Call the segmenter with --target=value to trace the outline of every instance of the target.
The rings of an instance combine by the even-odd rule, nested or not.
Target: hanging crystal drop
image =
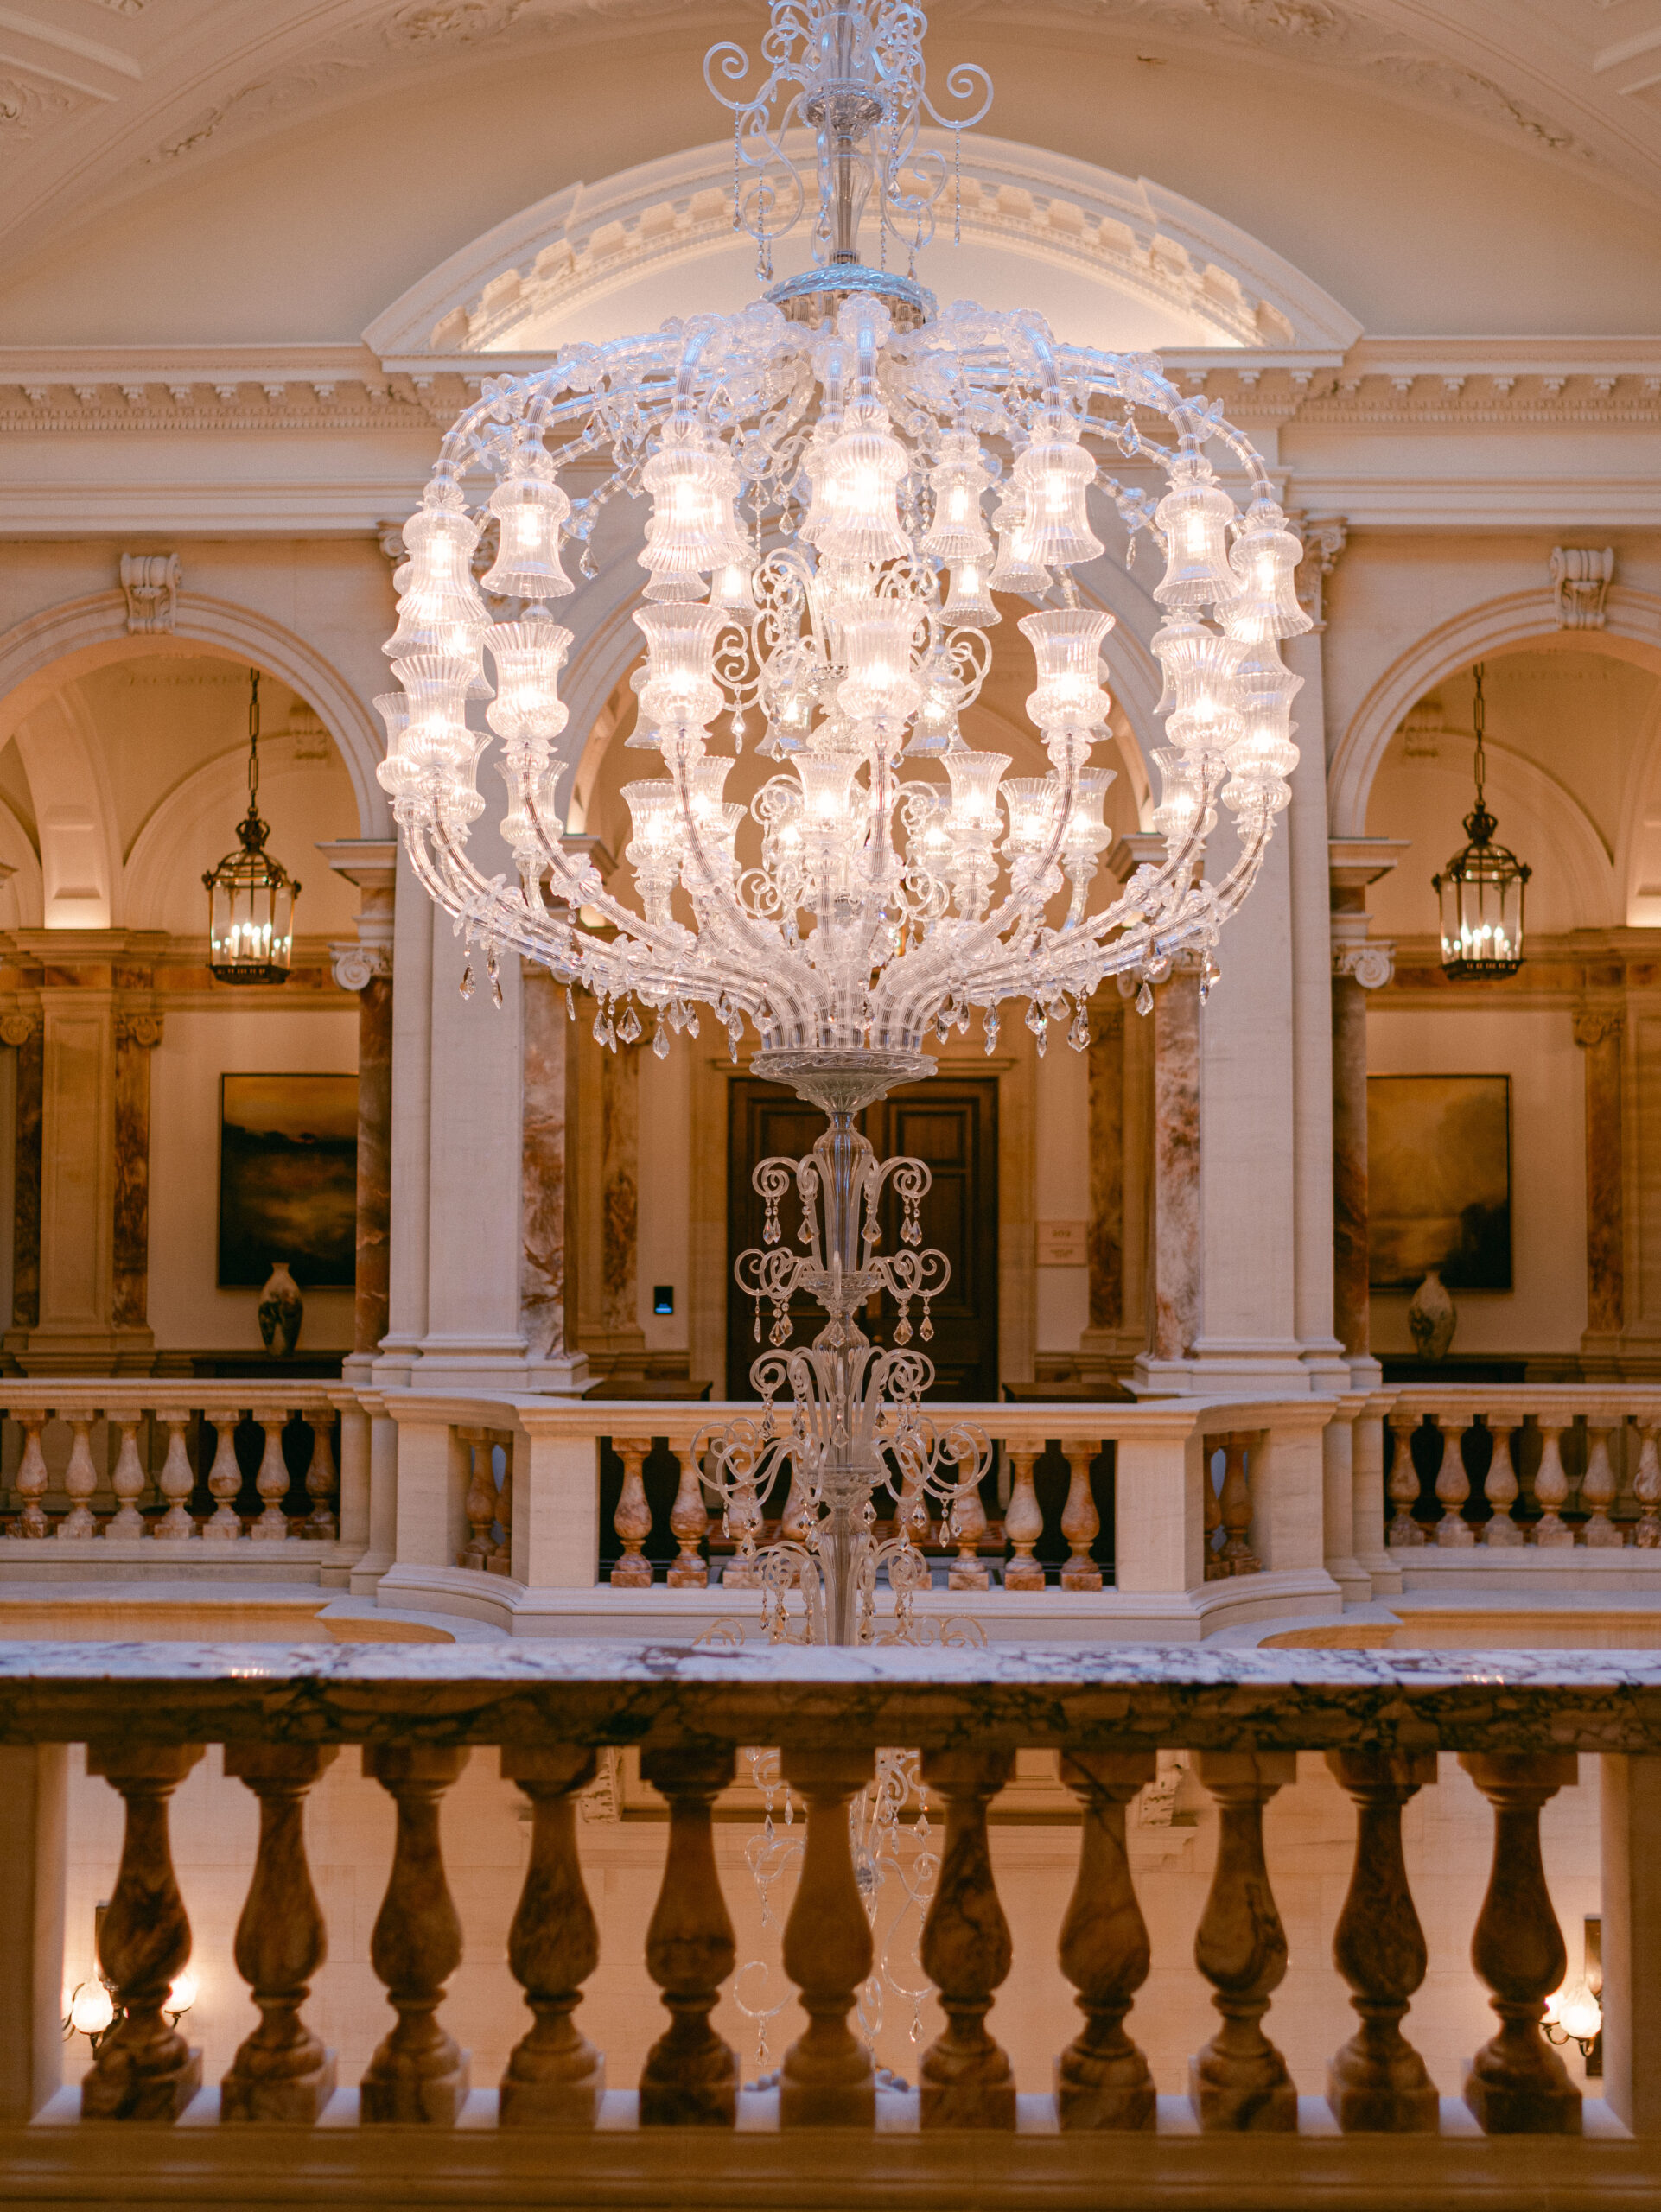
[[[928,1300],[925,1299],[923,1316],[919,1333],[923,1341],[931,1341],[934,1333],[930,1312]]]
[[[997,1041],[1000,1027],[1000,1020],[996,1010],[989,1010],[984,1017],[983,1028],[986,1054],[990,1056],[994,1052]]]
[[[465,968],[460,984],[460,995],[465,1000],[470,1000],[474,994],[475,985],[473,968],[470,962]]]
[[[607,1041],[607,1022],[606,1011],[603,1002],[597,1007],[592,1033],[595,1042],[603,1047]]]
[[[666,1058],[670,1050],[670,1040],[659,1012],[655,1027],[652,1049],[655,1056],[660,1060]]]
[[[617,1033],[620,1041],[626,1045],[633,1045],[642,1034],[642,1027],[632,1000],[626,1008],[622,1021],[618,1027]]]
[[[746,734],[746,722],[741,710],[735,710],[731,718],[731,731],[735,754],[741,754]]]
[[[1152,1011],[1154,1002],[1152,988],[1149,982],[1144,978],[1136,995],[1135,1004],[1137,1013],[1144,1017]]]
[[[568,983],[565,994],[568,1015],[568,1020],[574,1021],[576,1018],[576,1013],[573,988]]]
[[[504,1001],[502,989],[500,976],[493,972],[491,978],[491,994],[493,1004],[496,1010],[502,1010]]]

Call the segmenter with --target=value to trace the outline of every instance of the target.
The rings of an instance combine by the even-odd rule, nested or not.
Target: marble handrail
[[[1026,2203],[1069,2171],[1050,2142],[1170,2135],[1311,2140],[1309,2166],[1282,2170],[1285,2203],[1366,2200],[1367,2141],[1459,2136],[1419,2202],[1497,2189],[1472,2138],[1592,2136],[1561,2177],[1588,2188],[1630,2181],[1613,2146],[1661,2135],[1661,2094],[1634,2043],[1661,1983],[1661,1875],[1645,1843],[1661,1797],[1661,1654],[1428,1654],[1197,1648],[742,1649],[614,1643],[438,1646],[0,1643],[0,1763],[35,1804],[0,1905],[8,1952],[54,1988],[41,1942],[63,1872],[48,1793],[65,1768],[43,1748],[73,1740],[124,1805],[124,1849],[99,1942],[117,2012],[79,2092],[51,2094],[49,2050],[0,2084],[15,2121],[47,2106],[54,2123],[36,2139],[64,2194],[81,2120],[208,2123],[218,2139],[250,2120],[287,2130],[278,2164],[302,2180],[339,2150],[339,2131],[422,2130],[436,2146],[467,2115],[474,2188],[492,2169],[482,2144],[531,2129],[561,2129],[561,2169],[577,2185],[608,2135],[669,2129],[727,2134],[737,2162],[760,2133],[837,2129],[848,2150],[896,2124],[928,2139],[1022,2134],[1026,2196],[977,2185],[976,2202]],[[807,1809],[805,1855],[782,1950],[808,2018],[773,2092],[751,2093],[741,2144],[738,2060],[710,2018],[737,1957],[710,1822],[741,1745],[773,1745]],[[915,1745],[923,1781],[945,1811],[939,1874],[918,1947],[946,2018],[911,2091],[884,2089],[849,2017],[873,1953],[852,1857],[849,1801],[869,1782],[877,1747]],[[1021,2098],[990,2018],[1017,1954],[1000,1901],[987,1821],[1021,1748],[1053,1747],[1082,1815],[1078,1877],[1058,1946],[1085,2024],[1055,2063],[1053,2098]],[[1435,1751],[1453,1751],[1493,1809],[1493,1863],[1471,1952],[1499,2024],[1464,2070],[1462,2107],[1438,2097],[1403,2026],[1427,1958],[1400,1847],[1403,1806],[1436,1779]],[[586,1893],[574,1798],[594,1777],[598,1749],[637,1745],[642,1776],[668,1804],[668,1840],[644,1955],[669,2016],[633,2094],[608,2095],[604,2060],[576,2024],[585,1982],[608,1971]],[[1188,2097],[1160,2099],[1127,2018],[1155,1957],[1126,1854],[1125,1813],[1167,1746],[1182,1747],[1219,1813],[1219,1848],[1193,1951],[1220,2024],[1191,2064]],[[1359,2024],[1329,2067],[1325,2100],[1300,2099],[1267,2024],[1288,1959],[1263,1808],[1296,1777],[1296,1752],[1321,1751],[1356,1809],[1354,1873],[1333,1946]],[[467,1934],[446,1882],[439,1806],[476,1746],[499,1747],[500,1771],[528,1800],[531,1844],[507,1955],[531,2017],[495,2092],[479,2093],[442,2010]],[[336,2091],[333,2061],[302,2015],[328,1933],[306,1863],[303,1799],[342,1745],[394,1802],[396,1830],[370,1954],[395,2018],[354,2093]],[[259,1835],[233,1955],[262,2016],[204,2104],[200,2061],[165,2003],[193,1940],[169,1846],[169,1799],[212,1742],[260,1804]],[[1565,1951],[1539,1862],[1539,1816],[1586,1751],[1603,1758],[1605,2103],[1595,2118],[1538,2024]],[[149,2174],[170,2130],[149,2128],[124,2152]],[[461,2174],[423,2189],[423,2202],[463,2202]],[[1536,2145],[1530,2184],[1560,2175],[1548,2144]],[[715,2196],[741,2167],[710,2171]]]

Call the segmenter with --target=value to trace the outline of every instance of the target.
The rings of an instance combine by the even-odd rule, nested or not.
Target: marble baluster
[[[988,1808],[1013,1770],[1010,1751],[924,1752],[920,1769],[923,1782],[946,1802],[947,1817],[939,1872],[919,1945],[921,1964],[937,1988],[946,2028],[923,2056],[920,2071],[920,2117],[923,2128],[1014,2128],[1016,2094],[1009,2057],[987,2031],[984,2019],[1011,1965],[1010,1934],[997,1896],[987,1837]]]
[[[312,1508],[298,1534],[312,1541],[332,1541],[339,1532],[333,1503],[338,1493],[338,1477],[333,1449],[334,1412],[331,1410],[309,1412],[303,1416],[313,1434],[313,1450],[306,1477],[306,1491],[312,1502]]]
[[[1296,2094],[1281,2054],[1263,2031],[1261,2021],[1286,1970],[1288,1947],[1272,1894],[1263,1846],[1263,1808],[1279,1788],[1296,1780],[1295,1753],[1200,1752],[1194,1755],[1198,1777],[1220,1805],[1220,1830],[1213,1877],[1194,1942],[1195,1962],[1213,1989],[1212,2001],[1223,2024],[1205,2050],[1190,2062],[1190,2095],[1202,2132],[1294,2132],[1297,2123]]]
[[[397,1805],[396,1841],[388,1884],[371,1936],[371,1960],[398,2018],[372,2054],[360,2084],[360,2111],[363,2122],[454,2126],[468,2088],[468,2057],[436,2020],[446,1984],[461,1958],[461,1929],[445,1878],[439,1830],[439,1800],[464,1769],[468,1754],[464,1751],[391,1744],[364,1746],[364,1775],[380,1782]]]
[[[1055,2091],[1061,2130],[1151,2130],[1155,2120],[1155,2090],[1144,2056],[1124,2031],[1124,2018],[1150,1969],[1149,1941],[1130,1872],[1126,1838],[1126,1806],[1156,1774],[1157,1758],[1153,1751],[1078,1752],[1062,1756],[1060,1777],[1080,1801],[1084,1816],[1077,1879],[1059,1937],[1059,1961],[1086,2020],[1084,2029],[1055,2062]]]
[[[1099,1591],[1104,1586],[1103,1570],[1091,1557],[1091,1549],[1100,1530],[1100,1516],[1094,1499],[1091,1481],[1091,1464],[1101,1448],[1099,1440],[1075,1441],[1068,1453],[1069,1490],[1060,1527],[1070,1545],[1070,1558],[1060,1567],[1060,1587],[1071,1591]]]
[[[1469,1481],[1463,1465],[1462,1436],[1466,1424],[1463,1416],[1436,1416],[1436,1425],[1441,1441],[1441,1457],[1435,1481],[1435,1494],[1444,1510],[1434,1534],[1438,1547],[1465,1548],[1475,1543],[1475,1529],[1463,1516],[1462,1509],[1469,1496]]]
[[[98,1477],[90,1446],[91,1418],[72,1420],[72,1446],[64,1478],[64,1488],[69,1501],[69,1512],[58,1522],[57,1537],[67,1540],[92,1537],[98,1532],[90,1502],[97,1488]]]
[[[1541,1460],[1533,1483],[1535,1499],[1543,1510],[1531,1532],[1533,1543],[1543,1548],[1571,1548],[1575,1543],[1574,1531],[1562,1518],[1562,1509],[1569,1496],[1569,1484],[1561,1457],[1560,1439],[1566,1424],[1561,1418],[1542,1414],[1537,1421],[1542,1439]]]
[[[1590,1548],[1622,1548],[1624,1542],[1623,1530],[1610,1519],[1610,1510],[1618,1495],[1619,1483],[1610,1459],[1608,1428],[1602,1425],[1588,1425],[1588,1454],[1581,1489],[1581,1498],[1590,1516],[1581,1534],[1581,1541]]]
[[[137,1507],[149,1483],[137,1448],[137,1433],[143,1416],[141,1412],[123,1408],[108,1412],[105,1418],[119,1430],[119,1446],[111,1479],[118,1510],[105,1529],[106,1540],[137,1541],[145,1535],[145,1522]]]
[[[572,2017],[600,1957],[597,1928],[584,1885],[576,1842],[576,1798],[595,1777],[597,1754],[575,1746],[544,1749],[504,1746],[500,1756],[502,1778],[516,1783],[532,1808],[531,1848],[525,1881],[508,1938],[508,1964],[534,2016],[534,2024],[514,2047],[501,2081],[499,2123],[505,2127],[593,2127],[598,2118],[605,2085],[605,2057],[578,2031]]]
[[[189,1541],[196,1535],[196,1525],[189,1512],[188,1502],[194,1487],[194,1476],[190,1465],[187,1440],[189,1421],[188,1414],[165,1415],[169,1436],[165,1459],[158,1478],[158,1489],[166,1503],[166,1510],[152,1531],[156,1540]]]
[[[734,1752],[678,1749],[642,1752],[641,1776],[669,1800],[671,1825],[661,1886],[646,1938],[646,1965],[671,2015],[671,2024],[649,2051],[640,2083],[640,2122],[644,2126],[734,2126],[739,2074],[736,2055],[710,2024],[709,2018],[735,1961],[735,1939],[720,1887],[713,1847],[711,1808],[715,1796],[734,1779]]]
[[[708,1586],[709,1567],[700,1548],[708,1535],[709,1521],[697,1460],[689,1444],[678,1452],[678,1483],[670,1516],[670,1527],[680,1549],[668,1569],[666,1581],[670,1587],[702,1588]]]
[[[469,1538],[458,1563],[465,1568],[486,1571],[496,1548],[493,1530],[497,1515],[498,1501],[492,1445],[487,1432],[480,1428],[459,1427],[455,1433],[468,1452],[469,1478],[462,1506],[469,1527]]]
[[[1011,1468],[1011,1495],[1004,1516],[1005,1531],[1013,1552],[1003,1570],[1003,1586],[1009,1590],[1042,1590],[1046,1585],[1045,1570],[1034,1556],[1035,1547],[1043,1532],[1043,1517],[1035,1493],[1034,1467],[1042,1451],[1041,1444],[1032,1440],[1009,1441],[1005,1446]]]
[[[874,1753],[869,1750],[784,1752],[782,1777],[807,1802],[807,1836],[796,1893],[783,1936],[784,1970],[798,1986],[808,2027],[786,2053],[781,2070],[780,2113],[781,2126],[875,2126],[875,2075],[870,2050],[847,2024],[860,1987],[870,1974],[873,1958],[872,1929],[853,1865],[849,1813],[850,1800],[874,1777]]]
[[[81,2084],[80,2111],[82,2120],[175,2120],[200,2087],[201,2056],[164,2017],[170,1986],[191,1957],[191,1932],[174,1872],[169,1839],[169,1800],[203,1754],[200,1745],[156,1746],[125,1742],[88,1745],[87,1774],[104,1777],[124,1798],[125,1816],[120,1865],[99,1938],[99,1961],[117,2008],[115,2019]]]
[[[1540,1855],[1539,1813],[1549,1798],[1577,1781],[1577,1758],[1574,1753],[1461,1754],[1459,1762],[1494,1808],[1494,1847],[1490,1878],[1473,1938],[1472,1961],[1501,2024],[1499,2033],[1469,2062],[1463,2085],[1464,2100],[1487,2134],[1579,2133],[1581,2126],[1581,2095],[1541,2031],[1545,1999],[1564,1981],[1567,1952],[1549,1893]]]
[[[1636,1548],[1661,1548],[1661,1454],[1658,1454],[1656,1422],[1639,1421],[1640,1452],[1633,1484],[1634,1495],[1641,1509],[1641,1516],[1634,1530],[1633,1541]],[[18,1487],[22,1490],[21,1474]]]
[[[1204,1575],[1206,1580],[1226,1579],[1230,1571],[1221,1554],[1223,1524],[1220,1499],[1212,1471],[1212,1462],[1216,1452],[1223,1448],[1223,1439],[1207,1437],[1202,1440],[1202,1500]]]
[[[958,1546],[958,1554],[948,1568],[948,1588],[956,1591],[984,1591],[990,1587],[990,1578],[987,1565],[979,1557],[977,1548],[988,1529],[988,1518],[977,1486],[957,1500],[950,1510],[949,1526],[951,1539]],[[966,1462],[957,1462],[958,1479],[962,1479]]]
[[[1525,1541],[1524,1529],[1512,1516],[1521,1491],[1511,1457],[1511,1439],[1514,1421],[1505,1414],[1490,1414],[1485,1417],[1492,1439],[1492,1454],[1484,1482],[1484,1495],[1492,1510],[1492,1516],[1481,1530],[1481,1542],[1488,1547],[1517,1548]]]
[[[1391,1548],[1416,1548],[1426,1543],[1425,1529],[1413,1518],[1413,1510],[1419,1497],[1419,1478],[1412,1459],[1411,1440],[1420,1422],[1416,1412],[1392,1409],[1386,1421],[1394,1440],[1394,1451],[1387,1486],[1388,1495],[1394,1510],[1386,1532],[1386,1545]]]
[[[48,1538],[53,1531],[42,1503],[50,1480],[41,1442],[45,1417],[31,1416],[23,1418],[24,1447],[14,1485],[23,1505],[17,1532],[22,1538],[37,1540]],[[1653,1453],[1653,1431],[1650,1431],[1651,1449]]]
[[[503,1532],[486,1565],[487,1572],[511,1576],[512,1568],[513,1516],[514,1510],[513,1483],[514,1440],[511,1433],[502,1433],[495,1440],[503,1452],[503,1468],[496,1503],[496,1519]]]
[[[1427,1970],[1427,1947],[1410,1891],[1402,1847],[1402,1808],[1420,1789],[1437,1780],[1435,1752],[1333,1751],[1327,1754],[1327,1765],[1359,1808],[1352,1876],[1333,1937],[1333,1960],[1348,1986],[1361,2025],[1332,2060],[1327,2070],[1327,2102],[1344,2133],[1435,2133],[1439,2125],[1439,2097],[1418,2053],[1402,2034],[1400,2023]]]
[[[614,1516],[614,1526],[624,1548],[621,1555],[613,1563],[609,1578],[614,1587],[649,1587],[653,1579],[652,1562],[644,1556],[644,1545],[651,1532],[652,1516],[644,1485],[643,1468],[652,1447],[650,1439],[614,1439],[612,1445],[623,1464],[622,1486]]]
[[[234,1447],[234,1436],[239,1415],[233,1410],[215,1418],[216,1450],[208,1474],[208,1490],[217,1502],[214,1513],[202,1529],[203,1539],[220,1541],[239,1541],[244,1535],[243,1525],[234,1508],[243,1481]]]
[[[264,1503],[263,1510],[248,1532],[254,1541],[288,1541],[290,1523],[283,1505],[290,1486],[290,1477],[283,1451],[283,1436],[288,1415],[283,1408],[255,1407],[251,1418],[263,1427],[264,1442],[261,1463],[256,1476],[256,1488]]]
[[[1253,1516],[1248,1453],[1258,1442],[1255,1433],[1236,1432],[1224,1437],[1225,1470],[1219,1504],[1225,1536],[1220,1555],[1226,1575],[1236,1576],[1261,1572],[1261,1560],[1250,1546],[1249,1538]]]
[[[300,2017],[312,1981],[327,1956],[327,1931],[307,1862],[302,1813],[308,1791],[338,1754],[333,1746],[231,1743],[225,1748],[225,1772],[245,1783],[260,1802],[260,1831],[254,1869],[235,1936],[234,1961],[261,2015],[259,2025],[243,2041],[220,2087],[220,2120],[226,2122],[316,2123],[335,2086],[335,2060]]]

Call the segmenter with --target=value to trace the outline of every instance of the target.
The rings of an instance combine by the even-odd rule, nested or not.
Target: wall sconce
[[[1578,1980],[1567,1983],[1547,2001],[1543,2024],[1548,2040],[1560,2048],[1574,2042],[1581,2050],[1588,2079],[1602,2077],[1601,1992],[1602,1986],[1600,1916],[1587,1916],[1584,1924],[1583,1970]]]
[[[74,2034],[85,2034],[94,2054],[119,2017],[111,1990],[99,1963],[102,1929],[109,1903],[105,1899],[95,1907],[93,1958],[95,1962],[93,1974],[76,1985],[70,1997],[61,2031],[66,2040]],[[181,2019],[192,2010],[200,1993],[196,1978],[187,1967],[172,1980],[164,2012],[170,2025],[176,2028]]]

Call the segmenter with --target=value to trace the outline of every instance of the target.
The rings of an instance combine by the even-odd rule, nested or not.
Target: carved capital
[[[118,579],[127,603],[127,630],[131,634],[170,634],[175,631],[177,594],[182,580],[179,556],[171,553],[162,555],[122,555]]]
[[[1623,1033],[1626,1017],[1623,1010],[1611,1007],[1581,1009],[1573,1015],[1573,1032],[1575,1042],[1582,1048],[1596,1047],[1607,1039],[1619,1040]]]
[[[164,1027],[164,1017],[159,1011],[118,1012],[115,1025],[116,1045],[152,1049],[162,1042]]]
[[[392,972],[392,957],[391,946],[348,942],[330,944],[329,950],[333,977],[338,988],[353,993],[362,991],[375,978],[390,976]]]
[[[1375,990],[1386,985],[1392,978],[1394,945],[1388,941],[1370,939],[1365,912],[1350,912],[1332,916],[1332,970],[1335,978],[1352,978],[1362,989]]]
[[[1557,547],[1550,555],[1549,573],[1554,593],[1557,629],[1601,629],[1606,626],[1606,594],[1613,577],[1614,549],[1595,550]]]
[[[377,542],[380,551],[396,570],[409,557],[404,537],[404,524],[402,521],[381,524],[377,530]]]
[[[1292,527],[1303,542],[1303,554],[1295,571],[1295,588],[1299,603],[1309,616],[1317,632],[1325,629],[1323,606],[1325,583],[1347,544],[1347,521],[1344,517],[1309,518],[1295,512],[1288,517]]]
[[[20,1048],[27,1043],[31,1034],[39,1026],[39,1017],[25,1012],[13,1012],[0,1016],[0,1044],[14,1048]]]

